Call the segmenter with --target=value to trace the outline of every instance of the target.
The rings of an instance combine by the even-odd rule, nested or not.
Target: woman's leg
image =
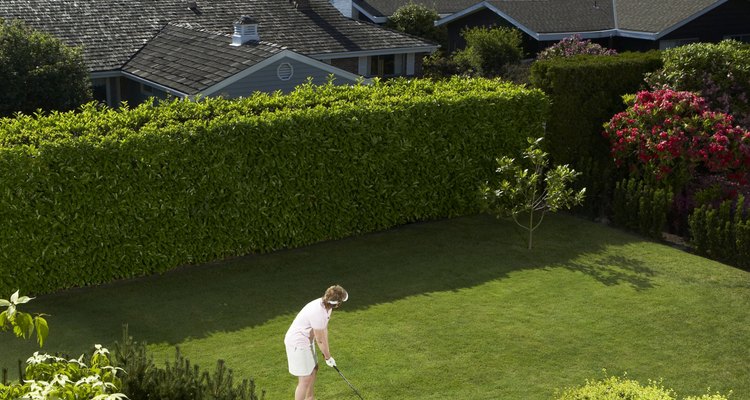
[[[318,367],[316,366],[313,371],[311,375],[307,376],[302,376],[298,377],[299,381],[295,393],[295,400],[314,400],[314,385],[316,378]]]

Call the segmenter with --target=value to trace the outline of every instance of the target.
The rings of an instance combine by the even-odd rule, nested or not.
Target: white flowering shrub
[[[18,399],[39,400],[48,399],[71,400],[117,400],[128,399],[125,395],[118,392],[122,384],[119,376],[123,373],[123,369],[110,366],[109,350],[97,344],[88,364],[84,362],[84,354],[77,359],[67,359],[37,352],[26,361],[25,375],[20,382],[4,385],[0,384],[0,400],[14,400]]]

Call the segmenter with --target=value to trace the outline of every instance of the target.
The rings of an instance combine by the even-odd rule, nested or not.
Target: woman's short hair
[[[328,305],[337,305],[342,303],[348,300],[348,293],[344,288],[339,285],[333,285],[327,289],[323,297],[323,301]]]

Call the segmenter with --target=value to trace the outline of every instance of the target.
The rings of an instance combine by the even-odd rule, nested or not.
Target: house
[[[620,51],[639,51],[653,49],[664,49],[693,42],[716,42],[729,38],[750,42],[750,1],[746,0],[551,0],[542,1],[521,0],[484,0],[438,20],[435,25],[447,27],[449,38],[448,50],[452,51],[466,46],[459,33],[465,28],[479,26],[504,26],[517,28],[523,32],[525,50],[529,55],[533,55],[563,38],[577,34],[583,38]]]
[[[436,50],[437,45],[412,36],[384,29],[372,24],[346,18],[326,0],[8,0],[0,1],[0,19],[21,19],[32,28],[49,33],[69,45],[82,47],[84,60],[91,74],[95,98],[116,106],[123,100],[135,105],[152,96],[189,98],[220,95],[227,97],[245,96],[255,91],[288,91],[311,78],[316,83],[324,83],[332,76],[336,83],[352,83],[364,77],[412,76],[420,73],[422,57]]]
[[[435,10],[441,18],[463,10],[477,3],[477,0],[331,0],[331,2],[342,14],[351,18],[378,24],[385,24],[388,18],[394,14],[399,8],[410,3],[423,5],[430,9]]]

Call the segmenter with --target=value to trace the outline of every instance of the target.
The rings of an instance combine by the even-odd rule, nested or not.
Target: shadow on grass
[[[122,324],[129,324],[131,334],[140,342],[177,344],[188,338],[202,338],[214,332],[233,331],[260,325],[279,317],[290,319],[308,301],[321,295],[328,285],[339,283],[349,290],[351,297],[345,309],[361,309],[415,295],[439,291],[456,290],[507,277],[513,271],[560,266],[587,274],[606,285],[627,283],[641,290],[651,287],[649,279],[655,273],[635,260],[603,258],[598,265],[576,264],[575,258],[584,253],[594,254],[606,247],[641,240],[636,237],[586,221],[566,216],[550,216],[535,235],[535,248],[529,251],[511,224],[483,215],[426,223],[412,224],[388,231],[262,255],[251,255],[198,266],[184,267],[162,275],[123,281],[108,285],[66,291],[39,297],[27,305],[25,312],[47,312],[51,328],[48,345],[42,350],[76,355],[89,350],[94,343],[111,344],[120,338]],[[6,334],[0,334],[0,365],[13,369],[17,358],[25,358],[37,349],[31,341],[22,342]],[[279,332],[280,343],[284,332]]]
[[[655,275],[654,269],[649,268],[642,261],[621,256],[615,256],[609,255],[605,257],[596,259],[596,264],[593,265],[574,262],[569,263],[564,266],[569,270],[581,272],[592,277],[601,283],[607,286],[613,286],[623,284],[628,284],[636,290],[644,290],[654,288],[651,278]]]

